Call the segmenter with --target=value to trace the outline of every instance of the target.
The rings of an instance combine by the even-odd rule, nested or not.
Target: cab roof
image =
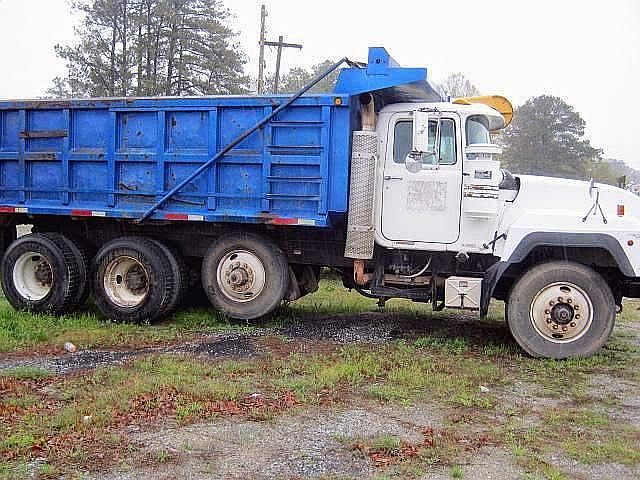
[[[474,115],[481,115],[486,117],[489,122],[489,129],[493,131],[501,129],[505,127],[505,119],[497,110],[484,104],[477,103],[469,104],[461,104],[449,102],[413,103],[404,102],[406,103],[397,103],[385,106],[380,113],[385,113],[412,112],[421,109],[433,109],[442,112],[447,112],[456,113],[464,118]]]

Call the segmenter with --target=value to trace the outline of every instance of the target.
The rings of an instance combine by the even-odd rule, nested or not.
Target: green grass
[[[25,367],[19,367],[11,368],[1,371],[0,372],[0,377],[28,380],[39,380],[47,377],[50,375],[47,371],[37,367],[23,366]]]
[[[396,437],[389,435],[382,435],[374,438],[369,441],[370,446],[372,449],[384,452],[390,455],[396,455],[400,449],[402,443],[400,439]]]
[[[453,479],[461,479],[464,477],[464,473],[461,467],[457,465],[455,465],[451,467],[450,474]]]
[[[22,432],[11,434],[0,441],[0,450],[6,450],[15,451],[19,452],[29,448],[36,443],[36,439],[33,435]]]
[[[500,367],[481,358],[468,358],[461,355],[451,355],[449,350],[418,348],[402,340],[378,347],[356,345],[344,347],[330,358],[324,354],[300,357],[297,353],[278,361],[280,368],[275,369],[274,383],[282,388],[293,390],[299,397],[311,402],[335,397],[341,390],[361,388],[370,398],[385,401],[397,401],[406,404],[428,397],[445,400],[450,400],[455,404],[468,407],[491,408],[493,403],[491,394],[480,392],[480,384],[501,384],[505,382],[505,374]]]
[[[25,351],[36,348],[62,350],[63,343],[70,341],[80,349],[93,348],[123,348],[138,347],[194,338],[196,335],[226,331],[251,331],[256,327],[240,322],[231,322],[213,310],[203,309],[192,309],[177,313],[170,319],[154,325],[118,324],[106,321],[88,305],[84,311],[59,317],[48,315],[14,311],[4,298],[0,298],[0,352]]]

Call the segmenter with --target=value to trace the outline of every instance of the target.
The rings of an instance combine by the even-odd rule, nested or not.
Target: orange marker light
[[[334,99],[334,104],[338,106],[342,105],[342,98],[338,97]]]
[[[617,215],[620,216],[624,216],[625,212],[625,208],[624,204],[618,204],[617,207]]]

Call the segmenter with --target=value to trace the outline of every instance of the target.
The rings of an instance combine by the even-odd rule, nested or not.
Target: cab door
[[[391,116],[388,130],[383,175],[381,219],[381,232],[385,238],[392,241],[409,242],[438,243],[446,244],[456,242],[460,233],[460,224],[462,177],[461,147],[459,138],[460,126],[459,117],[453,113],[441,116],[440,145],[440,158],[437,163],[434,155],[423,158],[422,169],[412,174],[405,166],[405,160],[412,148],[413,130],[413,120],[404,113],[399,113]],[[433,129],[430,138],[435,138],[436,121],[429,121],[429,129]]]

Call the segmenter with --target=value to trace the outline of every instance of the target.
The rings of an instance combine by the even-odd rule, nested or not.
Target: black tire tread
[[[77,294],[74,300],[74,309],[86,302],[90,291],[89,286],[90,282],[89,275],[89,261],[86,251],[80,242],[66,235],[54,232],[44,232],[40,234],[45,236],[55,243],[61,248],[65,247],[71,250],[77,264],[79,277],[79,284]]]
[[[181,303],[188,287],[189,279],[189,271],[185,262],[181,254],[175,248],[156,238],[148,238],[148,240],[154,243],[163,253],[166,259],[170,263],[175,281],[175,287],[173,290],[172,298],[168,304],[162,316],[167,316],[175,312]]]

